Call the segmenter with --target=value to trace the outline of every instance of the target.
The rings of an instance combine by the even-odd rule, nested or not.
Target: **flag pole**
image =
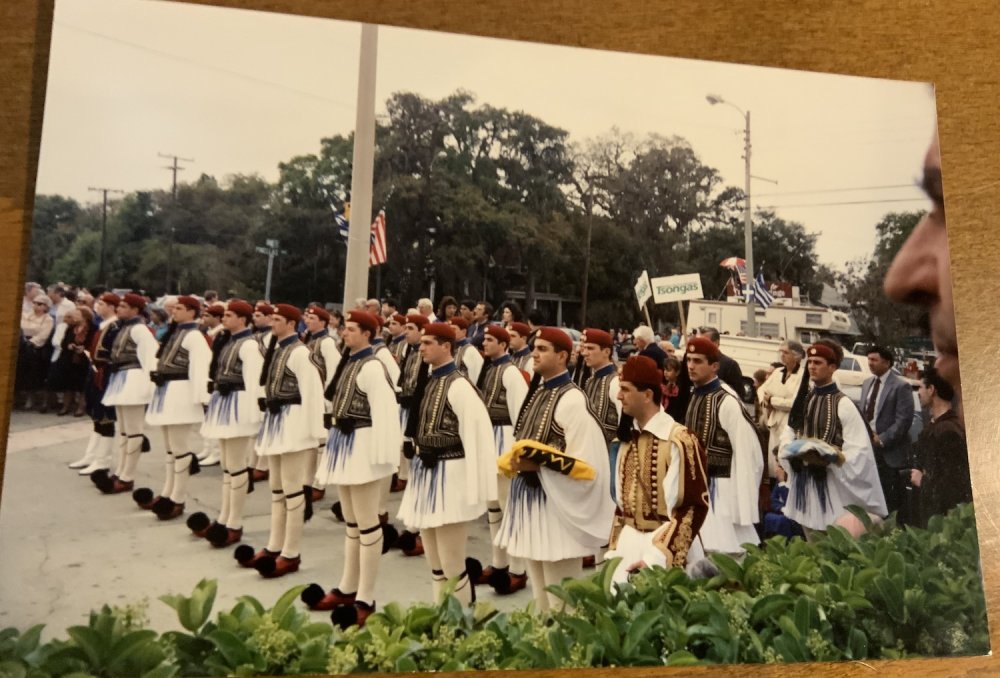
[[[353,152],[351,196],[352,212],[356,218],[350,219],[344,290],[344,310],[352,308],[355,299],[368,296],[369,267],[374,168],[375,122],[375,93],[378,27],[372,24],[362,24],[358,88],[356,110],[355,139]]]

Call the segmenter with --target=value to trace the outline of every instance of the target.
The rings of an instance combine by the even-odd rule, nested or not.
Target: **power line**
[[[336,105],[343,108],[353,110],[353,105],[342,101],[329,98],[316,93],[291,87],[285,84],[264,79],[238,71],[217,66],[153,48],[87,29],[57,21],[54,21],[55,25],[86,34],[95,37],[117,43],[164,58],[188,64],[196,67],[214,71],[253,82],[258,83]]]
[[[847,192],[870,190],[879,190],[903,188],[909,188],[920,189],[915,183],[904,184],[872,186],[835,188],[789,191],[766,193],[759,193],[755,197],[764,197],[820,193]]]
[[[758,207],[763,209],[790,208],[823,207],[828,206],[858,205],[871,204],[909,202],[927,202],[928,198],[925,196],[920,198],[898,199],[870,200],[864,201],[846,201],[838,202],[818,203],[779,205],[759,205]]]

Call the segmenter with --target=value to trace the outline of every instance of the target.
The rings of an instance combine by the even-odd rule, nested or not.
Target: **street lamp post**
[[[752,246],[751,186],[751,152],[750,129],[750,110],[746,111],[716,95],[707,95],[706,99],[710,105],[725,104],[737,109],[745,121],[745,145],[744,149],[745,171],[745,206],[744,215],[745,257],[747,276],[747,287],[749,292],[752,287],[755,275]],[[752,295],[747,294],[747,322],[746,335],[752,337],[757,335],[755,316],[755,301]]]

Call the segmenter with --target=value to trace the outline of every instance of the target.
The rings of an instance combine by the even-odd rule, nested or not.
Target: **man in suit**
[[[893,355],[888,349],[876,346],[868,354],[868,363],[873,375],[865,381],[862,387],[861,402],[862,413],[870,429],[881,483],[889,512],[898,510],[902,504],[903,483],[900,477],[900,470],[909,467],[910,438],[909,429],[913,418],[914,408],[911,387],[892,367],[894,359]]]
[[[718,376],[722,382],[729,385],[742,400],[744,394],[744,388],[743,375],[740,367],[736,361],[720,351],[719,356],[719,366]],[[721,337],[719,331],[713,327],[704,327],[700,329],[699,334],[708,338],[716,347],[720,347]]]
[[[641,325],[633,331],[633,341],[639,355],[645,356],[654,360],[659,368],[662,369],[667,356],[663,349],[656,343],[653,331],[648,325]]]

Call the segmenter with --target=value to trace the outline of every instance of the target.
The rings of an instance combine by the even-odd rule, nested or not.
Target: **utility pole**
[[[103,195],[103,201],[102,224],[100,250],[98,281],[101,285],[107,286],[107,282],[105,277],[106,245],[106,229],[107,221],[108,193],[119,193],[124,194],[124,190],[103,187],[99,188],[92,187],[88,187],[89,191],[101,192]]]
[[[171,158],[173,161],[172,165],[165,166],[165,168],[172,171],[172,196],[174,201],[176,201],[177,195],[177,171],[183,171],[185,168],[178,165],[178,161],[180,160],[193,163],[194,159],[180,157],[176,155],[158,153],[158,157]]]
[[[258,246],[255,248],[257,252],[268,256],[268,265],[266,277],[265,292],[264,298],[270,302],[271,296],[271,287],[274,257],[284,254],[288,252],[280,249],[280,242],[275,239],[266,239],[266,246],[262,247]]]
[[[170,166],[164,167],[172,171],[172,200],[176,204],[177,197],[177,172],[186,169],[179,166],[177,161],[182,160],[188,162],[194,162],[193,158],[183,158],[176,155],[158,153],[159,157],[172,158],[173,162]],[[168,242],[168,249],[166,265],[165,293],[169,294],[171,290],[171,267],[173,256],[173,249],[175,230],[171,224]]]

